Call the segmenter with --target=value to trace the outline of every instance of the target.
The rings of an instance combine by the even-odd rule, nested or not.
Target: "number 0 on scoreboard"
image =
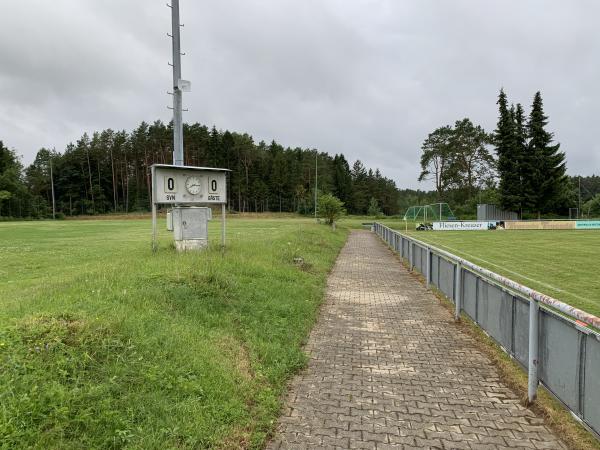
[[[165,183],[165,187],[164,189],[166,193],[176,193],[177,191],[176,186],[176,182],[174,177],[165,177],[164,179]]]

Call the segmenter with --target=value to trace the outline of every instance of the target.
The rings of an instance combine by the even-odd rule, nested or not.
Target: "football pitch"
[[[474,263],[592,314],[600,317],[600,284],[598,280],[598,263],[600,259],[600,230],[515,230],[477,231],[426,231],[418,232],[413,230],[405,231],[404,224],[388,222],[386,225],[468,260]]]

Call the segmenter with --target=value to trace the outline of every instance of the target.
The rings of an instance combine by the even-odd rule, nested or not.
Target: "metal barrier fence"
[[[530,402],[535,399],[539,382],[559,400],[596,435],[600,437],[600,333],[594,329],[600,329],[600,318],[584,312],[481,267],[457,256],[391,229],[376,222],[372,228],[395,252],[408,261],[410,270],[415,269],[424,275],[428,287],[433,285],[455,304],[455,317],[459,317],[462,312],[479,326],[528,372],[528,395]]]

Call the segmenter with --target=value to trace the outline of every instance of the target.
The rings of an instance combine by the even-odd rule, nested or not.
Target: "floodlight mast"
[[[183,141],[182,102],[181,75],[180,23],[179,10],[179,0],[172,0],[170,5],[172,18],[172,53],[173,61],[172,65],[173,71],[173,144],[173,165],[180,166],[184,166]]]
[[[318,151],[316,151],[315,158],[315,182],[314,203],[314,211],[315,219],[316,223],[318,221],[317,214],[317,203],[318,179]]]

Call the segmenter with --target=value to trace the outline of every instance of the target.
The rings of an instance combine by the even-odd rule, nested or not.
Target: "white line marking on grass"
[[[538,284],[554,291],[564,293],[574,297],[581,300],[587,301],[591,301],[591,298],[582,297],[569,291],[559,288],[549,284],[526,276],[502,266],[470,254],[458,249],[455,249],[449,246],[432,241],[428,241],[431,243],[447,249],[456,253],[462,254],[466,256],[480,261],[484,263],[501,269],[507,272],[527,280]]]

